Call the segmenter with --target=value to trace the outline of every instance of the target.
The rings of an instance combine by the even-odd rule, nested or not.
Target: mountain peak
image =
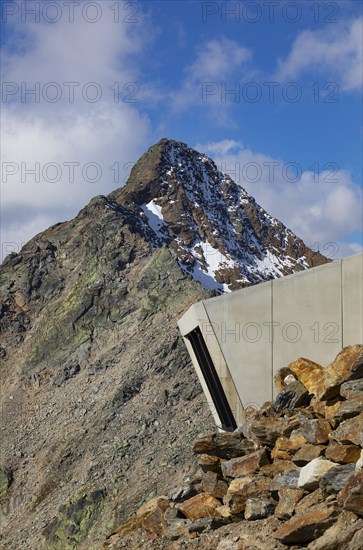
[[[167,246],[173,249],[183,270],[202,283],[204,287],[221,292],[237,289],[248,285],[299,271],[329,261],[324,257],[308,248],[304,243],[278,220],[268,214],[245,189],[235,183],[230,176],[219,171],[214,161],[204,154],[193,149],[183,142],[163,138],[146,152],[133,167],[126,185],[110,194],[109,198],[139,215],[151,237],[153,246]]]

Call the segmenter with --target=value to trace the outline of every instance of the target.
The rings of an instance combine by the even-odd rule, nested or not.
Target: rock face
[[[268,548],[306,547],[317,550],[360,550],[363,532],[363,471],[361,467],[362,445],[359,439],[363,426],[361,409],[354,404],[357,395],[346,392],[352,373],[352,357],[360,355],[363,345],[345,347],[332,364],[339,365],[339,386],[343,392],[337,395],[334,388],[335,404],[327,400],[332,387],[332,376],[323,376],[318,385],[319,389],[314,403],[303,407],[288,400],[284,409],[279,392],[275,403],[265,404],[260,410],[246,409],[243,423],[234,433],[215,433],[198,436],[193,448],[199,459],[200,469],[188,485],[198,493],[192,497],[184,490],[183,503],[175,505],[182,516],[174,519],[174,525],[170,533],[153,541],[156,548],[169,548],[170,540],[177,541],[172,549],[191,548],[206,550],[213,548],[257,548],[261,550]],[[306,389],[316,387],[317,374],[323,368],[309,360],[301,359],[284,368],[295,373]],[[139,529],[128,538],[114,539],[114,548],[137,548]],[[350,410],[353,416],[347,420],[331,415],[331,408],[337,403],[346,410]],[[187,531],[175,536],[180,521],[191,521]],[[223,485],[223,492],[206,493],[206,488],[215,489],[217,482]],[[173,510],[174,502],[169,498],[169,505]],[[327,418],[322,417],[321,411],[326,411]],[[144,529],[144,540],[149,540]],[[280,384],[279,374],[275,380]],[[336,389],[336,376],[333,384]]]
[[[212,160],[179,142],[160,140],[135,165],[126,186],[106,196],[95,197],[73,220],[55,225],[28,242],[19,253],[8,256],[0,268],[1,388],[2,434],[1,472],[12,472],[0,476],[3,538],[0,545],[13,550],[37,549],[42,533],[45,545],[97,547],[114,526],[127,519],[131,511],[181,477],[180,469],[192,461],[191,446],[202,424],[208,432],[213,423],[200,386],[178,333],[176,322],[190,305],[218,293],[311,267],[328,260],[315,253],[282,224],[267,214],[246,192],[218,170]],[[225,456],[230,459],[258,450],[240,434],[241,448]],[[220,477],[219,442],[205,455],[218,457],[214,467]],[[216,479],[216,494],[223,492],[223,480]],[[185,523],[178,525],[179,532],[187,528]]]
[[[167,246],[174,250],[182,269],[203,284],[206,288],[222,291],[234,290],[248,285],[302,270],[326,262],[326,258],[312,251],[286,227],[263,210],[247,192],[233,181],[228,175],[221,173],[211,159],[179,142],[164,139],[149,149],[132,170],[126,187],[111,193],[110,199],[142,216],[144,223],[150,227],[156,246]]]

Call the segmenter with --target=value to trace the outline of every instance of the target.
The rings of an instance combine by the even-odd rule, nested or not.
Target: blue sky
[[[106,194],[123,183],[134,161],[162,136],[184,141],[209,155],[256,198],[259,203],[311,245],[336,258],[358,252],[362,246],[362,2],[352,1],[255,1],[211,2],[187,0],[128,2],[107,1],[87,2],[15,1],[2,1],[2,149],[1,230],[2,254],[16,250],[33,235],[52,224],[73,217],[94,194]]]

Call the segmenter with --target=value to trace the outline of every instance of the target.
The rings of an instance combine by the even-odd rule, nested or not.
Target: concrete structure
[[[257,406],[274,398],[274,373],[299,357],[304,356],[323,365],[329,364],[343,347],[363,342],[363,254],[358,254],[292,275],[276,279],[198,303],[192,306],[179,321],[179,326],[217,425],[226,429],[234,429],[240,421],[242,408],[252,404]]]

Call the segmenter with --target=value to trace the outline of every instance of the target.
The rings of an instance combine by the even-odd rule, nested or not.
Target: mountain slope
[[[183,144],[163,140],[150,149],[134,167],[126,186],[106,196],[97,196],[72,220],[52,227],[30,240],[18,254],[11,254],[0,267],[0,327],[2,332],[0,377],[2,434],[0,504],[3,508],[1,545],[10,550],[38,548],[98,548],[105,535],[153,492],[160,492],[191,459],[191,443],[198,431],[212,429],[212,421],[195,374],[177,331],[176,321],[191,304],[213,295],[193,279],[204,279],[206,286],[218,292],[279,275],[276,269],[264,270],[262,264],[269,253],[281,259],[277,270],[290,272],[327,260],[311,251],[279,222],[273,221],[252,199],[216,170],[215,164]]]
[[[155,234],[153,241],[157,246],[168,246],[176,252],[181,267],[207,288],[222,291],[227,291],[306,269],[327,262],[326,258],[308,248],[296,235],[279,221],[271,216],[241,187],[236,184],[228,175],[221,173],[211,159],[179,142],[164,139],[148,150],[134,167],[126,187],[113,192],[110,197],[126,207],[140,210]]]

